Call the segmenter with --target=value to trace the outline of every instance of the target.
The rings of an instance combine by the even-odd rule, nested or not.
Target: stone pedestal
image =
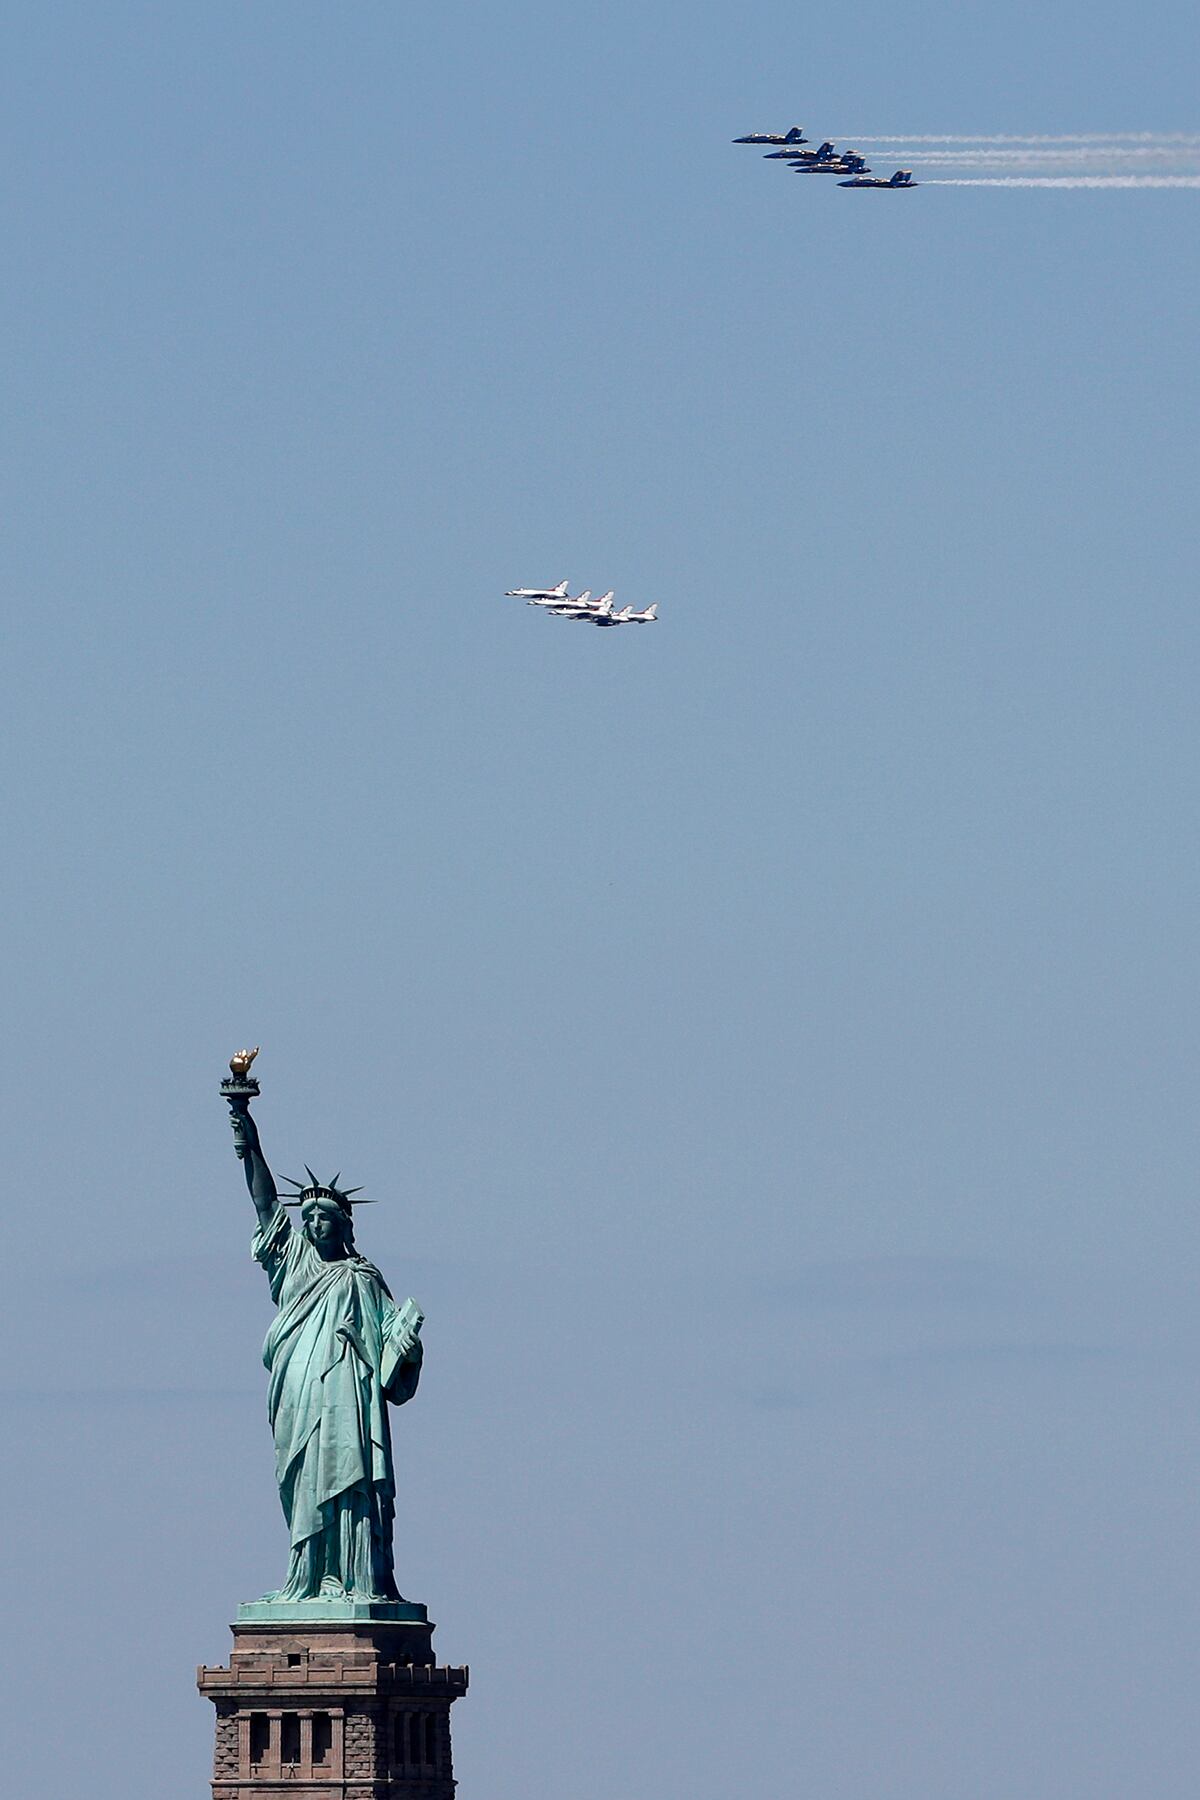
[[[260,1606],[241,1608],[228,1668],[200,1667],[197,1686],[216,1706],[216,1746],[212,1787],[213,1800],[275,1800],[302,1795],[308,1800],[454,1800],[449,1708],[468,1686],[468,1668],[436,1666],[431,1645],[432,1628],[420,1606],[377,1608],[393,1617],[298,1617],[301,1607]],[[266,1611],[284,1617],[244,1617]]]

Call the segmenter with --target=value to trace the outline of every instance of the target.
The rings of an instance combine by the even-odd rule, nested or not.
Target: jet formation
[[[568,597],[569,583],[564,581],[551,588],[521,588],[506,591],[506,597],[523,597],[527,604],[543,609],[552,615],[607,628],[632,623],[648,623],[657,621],[657,602],[639,613],[628,605],[616,612],[613,605],[615,594],[612,589],[594,601],[590,590],[585,590],[573,599]]]
[[[807,142],[802,127],[797,126],[785,133],[753,133],[734,139],[734,143],[779,146],[766,152],[766,159],[786,162],[794,173],[841,176],[838,183],[841,187],[892,190],[917,186],[910,171],[898,171],[889,179],[873,178],[864,158],[854,150],[837,151],[833,141],[825,140],[814,151],[799,148]]]

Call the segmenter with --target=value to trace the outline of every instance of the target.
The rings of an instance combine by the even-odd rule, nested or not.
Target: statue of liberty
[[[355,1249],[351,1196],[360,1190],[339,1187],[339,1174],[323,1184],[306,1168],[307,1183],[286,1180],[297,1192],[280,1199],[248,1105],[260,1088],[248,1071],[256,1051],[232,1057],[233,1080],[222,1083],[222,1093],[230,1105],[235,1144],[259,1220],[251,1248],[268,1277],[277,1312],[266,1336],[262,1357],[269,1373],[268,1410],[276,1451],[276,1477],[292,1543],[287,1578],[281,1589],[264,1597],[266,1602],[398,1602],[391,1546],[396,1493],[387,1404],[401,1405],[415,1394],[421,1368],[420,1311],[411,1299],[398,1309],[380,1271]],[[299,1209],[299,1230],[287,1209]]]

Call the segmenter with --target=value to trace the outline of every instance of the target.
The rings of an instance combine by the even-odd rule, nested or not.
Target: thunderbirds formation
[[[551,614],[602,627],[609,627],[631,623],[648,623],[657,620],[657,603],[638,613],[628,606],[618,611],[613,610],[614,590],[610,591],[594,601],[588,589],[573,599],[568,597],[569,584],[565,580],[552,588],[521,588],[507,591],[506,597],[524,598],[529,605],[545,609]]]
[[[735,143],[778,146],[767,151],[767,159],[786,161],[794,172],[845,177],[838,184],[846,188],[899,189],[917,186],[910,171],[897,170],[890,179],[872,178],[864,158],[855,151],[836,152],[833,141],[823,141],[816,150],[805,150],[800,147],[808,142],[798,125],[785,133],[752,133],[734,140]]]

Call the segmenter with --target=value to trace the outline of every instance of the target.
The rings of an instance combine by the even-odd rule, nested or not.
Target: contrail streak
[[[1174,188],[1200,189],[1200,175],[1182,176],[1091,176],[1080,175],[1059,177],[1041,176],[985,176],[954,178],[931,178],[917,185],[987,186],[1013,188],[1119,189]]]
[[[846,140],[878,145],[935,144],[948,145],[1060,145],[1155,144],[1200,147],[1200,132],[1113,132],[1108,133],[1040,134],[988,134],[980,135],[958,134],[874,134],[846,133]]]
[[[1194,162],[1200,154],[1199,144],[1193,149],[1167,145],[1127,147],[1122,146],[1050,149],[1000,149],[938,150],[924,149],[903,152],[912,163],[995,166],[1098,163],[1109,160],[1152,162]]]

